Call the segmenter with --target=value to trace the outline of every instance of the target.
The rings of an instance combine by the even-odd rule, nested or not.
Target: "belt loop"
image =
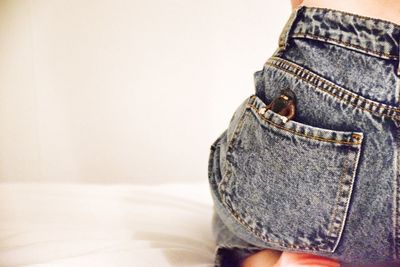
[[[294,21],[300,9],[304,8],[304,6],[299,6],[294,10],[293,10],[282,31],[279,37],[279,44],[278,42],[279,48],[277,48],[281,51],[285,50],[287,47],[288,40],[289,36],[289,33],[292,27]]]

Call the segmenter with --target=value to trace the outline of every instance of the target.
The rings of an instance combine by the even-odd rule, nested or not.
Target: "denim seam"
[[[231,137],[228,140],[228,148],[230,147],[233,142],[234,142],[238,135],[244,120],[245,115],[246,111],[246,109],[245,107],[242,111],[242,114],[241,112],[240,117],[236,126],[233,130]]]
[[[326,244],[318,246],[308,246],[296,244],[289,244],[284,241],[272,241],[269,237],[262,233],[258,230],[247,223],[244,218],[248,217],[244,212],[240,213],[234,210],[230,203],[231,194],[226,191],[225,188],[229,180],[231,180],[231,175],[232,173],[228,167],[226,169],[220,184],[220,191],[222,198],[223,202],[230,212],[235,219],[262,240],[268,243],[272,244],[276,244],[283,248],[291,248],[307,250],[323,251],[332,252],[335,250],[340,238],[341,234],[340,230],[343,229],[343,224],[345,223],[346,213],[348,212],[347,208],[341,213],[344,213],[340,222],[341,229],[340,229],[337,227],[333,228],[333,221],[331,221],[329,229],[328,236],[332,237],[336,240],[332,250],[326,249]],[[340,203],[339,199],[336,199],[335,203],[335,207],[333,212],[330,217],[331,218],[336,217],[337,210]],[[343,192],[342,188],[343,186],[343,175],[341,175],[339,191]],[[351,191],[346,197],[346,208],[350,200],[351,195]],[[239,122],[235,130],[235,132],[241,131],[242,126],[244,123],[240,123],[240,129],[239,127]],[[233,143],[231,141],[226,153],[228,154],[232,147]],[[358,164],[355,164],[359,161],[354,161],[353,166],[353,173]],[[350,190],[352,191],[352,186],[354,182],[354,174],[351,180],[351,185]],[[332,236],[332,229],[334,229],[336,236]],[[276,124],[262,117],[259,117],[269,122]],[[346,164],[342,173],[346,171]],[[361,149],[359,146],[357,154]],[[226,161],[227,164],[231,164],[227,160]],[[242,115],[242,119],[246,116]],[[244,118],[240,121],[244,122]],[[245,111],[248,109],[246,107]],[[342,194],[340,192],[339,196]]]
[[[220,146],[220,142],[226,131],[225,129],[215,140],[211,145],[209,148],[209,149],[214,150],[218,147]]]
[[[313,251],[319,251],[334,252],[331,250],[327,250],[325,246],[310,246],[294,244],[289,244],[283,241],[274,241],[270,239],[267,235],[263,234],[257,229],[248,224],[243,218],[245,218],[248,216],[240,214],[234,210],[231,206],[226,200],[227,197],[231,197],[229,193],[222,189],[221,194],[223,197],[223,201],[228,210],[235,219],[246,228],[249,230],[259,238],[265,242],[270,244],[274,244],[279,246],[279,247],[283,249],[288,248],[298,249],[306,251],[312,250]]]
[[[332,38],[319,36],[308,33],[298,32],[295,33],[291,35],[291,36],[295,38],[306,38],[320,41],[324,41],[329,43],[342,45],[348,48],[354,48],[360,51],[367,53],[367,54],[379,57],[386,59],[392,59],[397,60],[399,56],[390,54],[384,52],[380,52],[368,49],[368,48],[361,46],[342,41],[341,40]]]
[[[332,249],[327,249],[326,244],[321,245],[317,246],[309,246],[302,244],[303,245],[297,244],[289,244],[284,241],[274,241],[270,239],[267,235],[262,233],[257,229],[247,223],[244,218],[249,217],[244,213],[239,213],[235,211],[227,199],[231,197],[231,195],[223,189],[220,192],[224,203],[228,210],[235,219],[242,225],[266,243],[278,245],[282,249],[288,248],[299,249],[305,251],[310,251],[308,250],[317,251],[333,252],[336,248],[336,247],[340,240],[341,236],[340,229],[336,228],[336,237],[332,236],[335,240],[334,245]],[[341,224],[341,228],[342,230],[345,222],[343,218]],[[350,199],[351,195],[351,190],[350,193],[346,198]],[[227,179],[223,182],[225,183],[231,179]],[[352,165],[356,167],[356,162]],[[348,213],[347,209],[343,212]],[[335,208],[339,205],[336,203]],[[347,217],[344,213],[344,218]],[[228,172],[224,175],[226,176]]]
[[[335,220],[338,210],[338,206],[339,206],[341,194],[343,194],[342,189],[343,189],[344,177],[346,176],[346,172],[349,168],[349,165],[347,165],[347,160],[346,163],[343,169],[343,171],[340,177],[339,182],[339,189],[338,189],[336,198],[335,203],[336,203],[335,208],[331,216],[330,222],[331,220],[331,225],[329,228],[327,236],[328,234],[330,237],[333,229],[336,231],[337,231],[337,229],[334,225]]]
[[[289,63],[288,61],[278,57],[272,57],[264,64],[278,69],[279,69],[300,79],[306,82],[316,88],[331,95],[340,100],[353,106],[377,115],[387,117],[396,121],[400,119],[400,114],[399,116],[400,109],[386,104],[380,103],[376,103],[371,100],[367,99],[360,95],[350,92],[345,89],[340,87],[312,72],[292,63]],[[331,92],[331,90],[322,87],[312,82],[313,77],[318,82],[323,85],[329,88],[335,89],[343,94],[354,98],[354,101],[349,100],[344,97]],[[361,106],[362,103],[373,106],[377,107],[377,109],[382,109],[388,112],[391,112],[395,114],[388,115],[382,112],[378,112]],[[290,67],[294,68],[298,72],[308,74],[312,78],[305,78],[301,76],[297,73],[288,69]],[[357,102],[361,102],[361,104],[356,104]]]
[[[223,202],[231,214],[238,222],[249,230],[259,238],[265,242],[278,245],[281,249],[288,248],[293,248],[297,249],[298,248],[308,250],[317,250],[325,251],[322,249],[317,248],[319,247],[306,246],[302,245],[288,244],[282,241],[274,241],[264,234],[263,234],[258,230],[247,223],[243,218],[247,217],[246,215],[238,214],[240,213],[236,212],[226,200],[227,196],[229,198],[230,196],[231,195],[224,190],[221,190],[221,194],[223,197]]]
[[[399,111],[400,109],[386,104],[380,103],[376,103],[371,100],[367,99],[362,96],[355,93],[349,91],[336,85],[331,82],[326,80],[317,74],[310,71],[294,63],[278,57],[271,57],[266,63],[269,65],[279,67],[278,65],[272,65],[275,61],[286,67],[292,67],[301,72],[307,73],[308,75],[312,76],[320,82],[328,86],[333,87],[344,94],[358,98],[363,102],[367,102],[369,104],[381,108],[383,105],[383,109],[390,110],[394,109]],[[281,70],[285,70],[289,73],[301,78],[311,84],[311,78],[306,79],[302,77],[298,74],[291,72],[286,68]],[[324,91],[329,92],[329,91],[316,85],[315,86]],[[336,95],[333,96],[339,97]],[[345,98],[340,98],[343,99]],[[373,112],[375,111],[370,111]]]
[[[338,190],[338,194],[336,199],[337,203],[335,209],[334,214],[331,219],[332,223],[331,227],[328,233],[331,237],[331,228],[333,227],[337,228],[335,230],[338,234],[337,240],[333,250],[336,250],[343,231],[343,229],[346,223],[346,219],[348,214],[348,208],[351,201],[351,196],[353,191],[353,187],[355,180],[356,173],[361,152],[361,147],[355,155],[353,161],[352,159],[353,164],[351,166],[349,160],[348,162],[349,164],[344,166],[344,175],[341,176],[340,183],[340,189]],[[345,201],[344,210],[342,213],[341,211],[342,217],[340,220],[340,229],[338,229],[338,226],[334,226],[334,221],[337,213],[337,209],[343,201],[339,198],[344,198]],[[345,175],[351,175],[349,182],[350,182],[348,190],[342,190],[343,186],[346,182]],[[348,195],[344,197],[342,196],[345,191]]]
[[[398,61],[397,64],[397,73],[396,71],[397,76],[400,76],[400,43],[399,46],[397,52],[398,53],[397,60]],[[398,39],[399,41],[400,42],[400,39]]]
[[[324,11],[329,11],[335,13],[339,13],[347,15],[361,19],[366,20],[371,20],[375,22],[381,22],[386,24],[390,24],[396,27],[400,27],[400,25],[390,21],[377,18],[370,17],[363,15],[361,15],[344,11],[342,10],[337,10],[328,8],[320,7],[315,7],[307,6],[306,8],[310,10]]]
[[[353,145],[357,145],[361,144],[361,141],[357,142],[345,141],[338,140],[326,138],[310,135],[304,134],[300,132],[290,129],[284,127],[268,119],[263,116],[257,116],[266,122],[278,128],[291,133],[308,138],[313,139],[320,141],[332,142],[335,143]],[[251,108],[258,114],[255,106],[253,105],[252,105],[247,106]]]
[[[227,142],[227,150],[228,152],[239,134],[239,131],[241,131],[242,126],[244,122],[244,119],[246,115],[246,108],[244,108],[241,114],[238,122],[236,126],[233,131],[232,136],[229,140],[229,136]],[[223,186],[227,183],[228,175],[228,168],[225,168],[225,175],[224,175],[219,183],[218,188],[220,191],[224,191]],[[227,164],[226,162],[225,160],[225,164]]]
[[[398,80],[397,80],[395,88],[396,96],[396,100],[394,101],[399,102],[400,102],[400,81]],[[397,68],[397,73],[400,78],[400,50],[399,52],[399,62]]]
[[[345,222],[348,215],[349,206],[351,201],[353,192],[353,188],[356,178],[357,170],[359,167],[359,162],[362,151],[363,151],[362,146],[358,149],[354,157],[351,176],[351,183],[349,186],[349,194],[346,199],[347,199],[343,220]],[[346,223],[342,223],[340,231],[340,237],[342,234],[343,230]],[[335,251],[337,246],[338,246],[339,242],[337,242],[334,248]]]

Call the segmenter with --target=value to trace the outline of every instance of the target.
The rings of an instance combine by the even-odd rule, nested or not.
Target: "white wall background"
[[[241,0],[74,0],[0,0],[0,181],[147,182],[206,180],[209,148],[214,139],[225,129],[234,110],[243,99],[254,92],[253,73],[261,68],[265,61],[276,49],[280,32],[290,13],[290,1]]]

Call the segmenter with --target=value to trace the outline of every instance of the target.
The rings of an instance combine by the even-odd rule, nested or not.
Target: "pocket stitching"
[[[331,215],[330,219],[331,223],[330,222],[331,226],[329,228],[327,235],[331,236],[334,227],[335,227],[334,225],[336,214],[338,211],[338,209],[340,201],[340,197],[342,193],[343,190],[342,190],[344,182],[344,179],[346,175],[346,171],[348,171],[350,167],[350,166],[348,163],[348,161],[346,161],[342,172],[340,176],[339,182],[340,184],[335,201],[335,207],[332,214]],[[334,230],[337,231],[337,229]]]
[[[229,193],[222,189],[221,193],[223,202],[228,209],[228,210],[231,214],[239,223],[245,227],[262,240],[268,243],[278,245],[281,249],[289,248],[300,249],[298,250],[308,251],[312,250],[313,251],[322,251],[331,252],[335,251],[333,250],[326,249],[326,245],[321,245],[316,247],[297,244],[289,244],[284,241],[274,241],[269,238],[266,234],[263,234],[258,230],[247,223],[244,218],[248,217],[247,216],[237,212],[233,208],[226,200],[226,198],[231,196]]]
[[[256,114],[255,115],[266,122],[278,128],[283,130],[297,135],[302,136],[306,138],[315,139],[319,141],[323,141],[337,143],[341,144],[356,145],[360,145],[361,143],[361,139],[357,142],[358,141],[353,142],[349,141],[344,141],[332,139],[321,137],[311,135],[307,135],[297,131],[290,129],[289,129],[270,120],[258,114],[257,109],[254,105],[249,105]],[[356,134],[360,135],[362,134],[358,133]],[[323,130],[322,127],[321,130]],[[296,121],[291,121],[294,122]]]
[[[234,142],[241,131],[247,112],[248,107],[247,104],[249,100],[248,100],[241,114],[237,124],[233,131],[232,135],[230,139],[228,138],[226,154],[228,154],[232,147],[234,143]],[[225,165],[225,170],[221,180],[218,186],[218,189],[221,193],[225,192],[224,187],[229,179],[228,177],[229,169],[226,167],[228,163],[225,159],[224,163]]]
[[[264,241],[271,244],[275,244],[284,249],[284,248],[288,248],[301,249],[307,251],[311,250],[318,251],[330,251],[328,250],[324,250],[321,246],[321,248],[302,245],[293,244],[289,244],[283,241],[274,241],[270,239],[267,235],[263,234],[258,230],[247,223],[244,218],[248,217],[243,213],[238,213],[226,200],[226,198],[231,196],[230,194],[225,191],[221,191],[223,202],[228,209],[228,210],[235,219],[242,225],[251,231],[251,232]]]
[[[287,248],[302,249],[306,251],[312,250],[315,251],[319,251],[334,252],[341,238],[340,228],[342,228],[345,222],[347,215],[348,209],[346,206],[341,220],[340,227],[335,229],[334,230],[338,237],[334,237],[335,241],[331,243],[335,243],[332,249],[327,249],[326,243],[330,243],[328,239],[324,244],[317,246],[308,246],[301,244],[289,244],[284,241],[274,241],[270,239],[267,235],[263,234],[258,230],[247,223],[244,219],[248,216],[244,213],[240,213],[236,211],[226,199],[231,197],[231,194],[226,191],[227,190],[222,189],[221,192],[223,202],[228,209],[231,214],[237,221],[248,229],[258,237],[267,243],[276,244],[283,248]],[[346,205],[347,207],[351,199],[352,192],[352,188],[354,183],[354,174],[351,179],[351,183],[350,187],[349,194],[346,198]],[[334,217],[332,213],[331,218],[332,218],[327,236],[332,237],[332,228],[334,227]],[[225,183],[232,177],[227,174],[233,174],[229,171],[226,171],[224,177],[229,177],[220,183]],[[335,203],[335,211],[339,205],[340,201],[340,193],[338,193],[339,198],[336,198]],[[353,172],[355,172],[357,165],[357,161],[353,160]],[[348,167],[345,166],[344,170],[349,170],[349,164]],[[343,182],[340,182],[340,187],[343,187]],[[356,153],[356,158],[359,153]],[[346,177],[343,174],[342,177]],[[339,180],[343,181],[343,178]],[[338,192],[341,190],[339,188]]]
[[[246,105],[243,110],[241,114],[237,124],[227,145],[228,145],[228,151],[233,144],[237,138],[241,131],[242,126],[243,126],[247,111],[248,107],[248,106],[247,102]]]
[[[349,186],[348,195],[346,198],[347,201],[346,201],[343,214],[342,222],[339,226],[341,227],[336,230],[338,235],[336,243],[333,249],[333,251],[337,249],[336,248],[341,238],[342,233],[344,225],[346,224],[346,219],[348,214],[348,210],[349,204],[351,200],[353,191],[353,186],[355,181],[355,177],[359,164],[359,159],[361,151],[361,146],[356,153],[353,160],[353,164],[351,167],[351,175],[350,182],[351,182]],[[340,202],[340,196],[341,194],[339,192],[337,202],[337,206],[335,207],[338,207]],[[332,227],[331,225],[332,228],[334,224],[334,220],[332,220]],[[350,164],[348,167],[349,171],[350,169]],[[341,183],[341,187],[343,187],[343,183]],[[329,231],[328,234],[330,233]]]
[[[327,236],[335,238],[334,242],[327,240],[321,245],[313,246],[309,246],[302,244],[289,244],[284,241],[272,241],[267,235],[262,233],[257,229],[248,224],[245,220],[248,216],[244,213],[239,213],[234,209],[230,203],[231,194],[224,189],[224,188],[229,180],[231,180],[232,171],[227,166],[225,169],[224,175],[219,186],[223,202],[233,217],[240,223],[265,242],[278,245],[282,248],[293,248],[308,251],[310,250],[331,252],[335,251],[336,247],[340,240],[341,236],[341,229],[344,226],[347,215],[349,202],[351,201],[352,189],[354,182],[356,169],[358,165],[357,162],[358,162],[357,158],[359,155],[363,138],[361,132],[361,137],[358,142],[349,142],[323,138],[319,139],[315,136],[305,135],[295,131],[285,128],[278,124],[258,114],[256,106],[247,103],[242,113],[238,123],[233,133],[227,149],[226,154],[229,154],[234,147],[234,143],[237,139],[241,132],[248,112],[254,111],[257,118],[260,118],[276,127],[295,134],[299,134],[308,138],[312,138],[321,141],[329,140],[344,144],[359,145],[358,150],[355,154],[355,159],[352,166],[347,159],[340,180],[340,185],[337,196],[335,200],[335,207],[332,213],[328,232]],[[344,207],[343,214],[338,227],[335,227],[335,221],[334,221],[340,205],[340,197],[342,193],[346,175],[346,170],[352,173],[350,180],[349,191],[348,196],[345,197],[346,201]],[[329,242],[332,244],[332,248],[328,249]],[[230,164],[226,159],[225,164],[226,166]],[[337,236],[332,236],[332,234],[336,234]],[[252,97],[256,97],[254,94]]]

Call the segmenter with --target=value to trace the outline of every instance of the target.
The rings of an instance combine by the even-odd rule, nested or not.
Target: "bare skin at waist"
[[[385,20],[395,23],[400,25],[400,0],[333,0],[306,0],[302,1],[298,0],[292,0],[292,6],[295,7],[299,5],[302,5],[314,7],[320,7],[334,9],[356,14],[363,16]]]

